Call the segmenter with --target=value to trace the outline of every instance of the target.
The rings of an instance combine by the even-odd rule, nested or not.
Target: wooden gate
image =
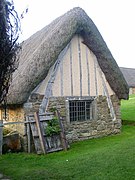
[[[31,152],[31,133],[32,135],[35,149],[38,155],[39,154],[45,154],[51,152],[62,150],[67,150],[68,147],[66,139],[64,132],[63,125],[58,111],[57,110],[58,125],[60,129],[59,133],[55,134],[55,133],[50,136],[48,136],[46,132],[49,122],[50,121],[54,118],[54,115],[51,113],[41,114],[35,113],[31,115],[27,116],[27,128],[28,146],[28,152]]]

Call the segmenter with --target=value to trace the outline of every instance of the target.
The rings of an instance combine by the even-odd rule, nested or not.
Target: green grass
[[[129,100],[122,100],[121,103],[121,112],[122,120],[133,121],[135,121],[135,94],[131,95],[130,94]]]
[[[70,180],[72,179],[79,180],[130,180],[135,179],[135,126],[129,126],[125,125],[122,129],[122,133],[118,135],[97,139],[88,140],[81,142],[73,143],[70,149],[66,152],[63,151],[46,155],[27,154],[23,153],[13,154],[7,154],[0,156],[0,172],[1,172],[10,177],[14,180],[24,180],[22,179],[29,180]]]
[[[131,180],[135,179],[135,126],[124,125],[122,128],[122,133],[118,135],[106,137],[98,139],[93,139],[75,143],[72,144],[70,149],[66,152],[63,151],[46,155],[41,155],[21,153],[15,154],[7,154],[0,156],[0,172],[14,180],[69,180],[73,179],[78,180]],[[129,100],[127,101],[122,100],[121,104],[121,108],[122,118],[126,122],[135,121],[135,95],[131,95]]]

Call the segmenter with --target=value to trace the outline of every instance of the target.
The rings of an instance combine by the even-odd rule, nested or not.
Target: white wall
[[[93,52],[89,50],[87,46],[83,44],[83,40],[80,36],[76,35],[71,41],[68,49],[65,55],[61,61],[60,65],[57,72],[52,88],[52,95],[55,96],[92,96],[105,95],[105,90],[107,90],[110,95],[114,94],[114,93],[107,82],[105,77],[98,64],[96,57],[93,53]],[[47,84],[49,78],[52,72],[52,70],[50,70],[50,72],[45,80],[44,80],[36,91],[37,93],[44,94],[45,92],[45,88]]]

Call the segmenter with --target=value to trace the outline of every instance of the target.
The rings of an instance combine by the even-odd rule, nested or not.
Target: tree
[[[0,0],[0,103],[3,101],[6,96],[7,95],[13,72],[15,71],[18,66],[18,61],[17,54],[20,49],[20,47],[18,43],[17,42],[19,36],[20,26],[20,22],[17,13],[14,8],[14,5],[12,0]]]

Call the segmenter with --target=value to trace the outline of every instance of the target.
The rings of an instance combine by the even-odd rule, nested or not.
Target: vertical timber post
[[[26,119],[27,123],[26,125],[27,131],[27,150],[29,154],[31,151],[31,141],[30,128],[29,119],[27,115]]]
[[[56,113],[58,117],[59,121],[60,128],[61,130],[60,134],[62,142],[63,148],[65,151],[68,149],[68,146],[66,138],[64,131],[63,124],[62,124],[59,111],[57,109]]]
[[[41,145],[42,150],[45,155],[47,153],[46,146],[45,139],[43,135],[40,122],[39,115],[36,111],[34,114],[34,115],[37,127],[37,129],[39,134],[39,138]]]

